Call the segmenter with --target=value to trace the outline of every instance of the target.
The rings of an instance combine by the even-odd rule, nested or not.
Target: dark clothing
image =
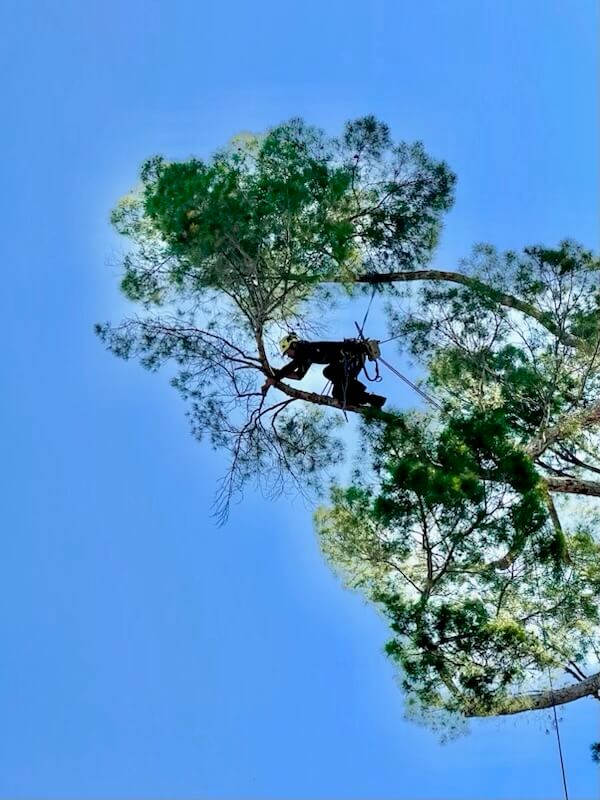
[[[334,364],[326,366],[322,374],[332,382],[332,397],[341,402],[348,405],[361,405],[367,403],[370,397],[369,393],[367,393],[365,384],[357,380],[356,374],[352,374],[351,369],[344,369],[343,365]]]
[[[293,344],[294,355],[290,363],[278,370],[274,370],[274,376],[277,380],[290,376],[300,379],[306,374],[312,363],[332,365],[337,363],[343,364],[346,359],[360,360],[360,365],[354,374],[357,375],[364,364],[366,352],[363,344],[355,340],[310,342],[301,340]]]
[[[286,377],[301,380],[313,363],[326,365],[323,374],[332,384],[332,397],[345,405],[362,405],[369,403],[381,407],[385,401],[384,397],[367,393],[365,384],[356,379],[364,366],[367,355],[367,351],[363,342],[351,339],[340,341],[320,341],[316,342],[300,341],[293,344],[293,357],[289,364],[274,372],[275,379],[280,380]]]

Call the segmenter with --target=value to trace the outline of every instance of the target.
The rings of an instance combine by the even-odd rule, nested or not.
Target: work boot
[[[382,408],[386,401],[386,397],[379,395],[370,393],[366,395],[366,402],[375,408],[380,409]]]

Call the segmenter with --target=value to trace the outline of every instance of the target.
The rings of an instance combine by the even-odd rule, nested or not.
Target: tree
[[[290,480],[304,493],[321,480],[320,471],[336,458],[340,445],[331,431],[331,420],[313,409],[303,410],[297,400],[310,400],[314,405],[340,407],[334,399],[278,384],[282,396],[272,403],[260,393],[260,386],[271,372],[269,358],[279,337],[292,327],[308,335],[319,329],[312,321],[320,306],[322,315],[335,296],[328,283],[341,282],[350,292],[356,276],[399,267],[410,269],[428,260],[438,238],[441,214],[451,205],[454,177],[445,164],[428,157],[421,144],[393,144],[388,128],[370,117],[347,124],[341,138],[329,138],[297,119],[274,128],[263,137],[241,136],[207,162],[195,159],[182,163],[168,163],[157,156],[142,166],[140,188],[120,201],[111,218],[118,231],[130,239],[133,249],[124,257],[122,289],[130,299],[140,304],[146,313],[115,326],[98,326],[98,332],[117,356],[138,356],[150,370],[171,359],[180,366],[173,383],[191,403],[192,430],[231,452],[231,467],[222,484],[218,509],[225,515],[230,498],[255,476],[268,491],[281,491]]]
[[[418,705],[471,715],[508,714],[600,694],[600,672],[586,675],[598,662],[600,568],[596,513],[589,498],[600,496],[597,430],[599,424],[600,264],[592,253],[572,242],[502,254],[488,246],[477,246],[456,272],[430,267],[444,212],[451,206],[455,179],[447,165],[428,156],[420,144],[393,144],[388,127],[370,117],[348,123],[340,138],[331,138],[297,120],[275,127],[263,136],[241,136],[211,159],[172,163],[156,157],[143,164],[140,187],[117,206],[112,222],[132,243],[124,259],[123,290],[144,312],[116,326],[98,325],[98,333],[117,356],[136,356],[151,370],[171,360],[179,368],[172,381],[188,400],[194,433],[231,452],[231,467],[220,490],[220,512],[250,478],[276,493],[291,483],[304,492],[323,482],[322,473],[338,456],[335,427],[342,405],[332,398],[279,381],[267,396],[261,392],[278,336],[291,328],[311,336],[332,305],[365,290],[386,292],[391,333],[422,364],[437,411],[407,413],[342,409],[361,416],[365,450],[353,486],[333,488],[330,505],[317,513],[316,523],[325,553],[351,586],[362,590],[389,618],[393,636],[387,652],[401,667],[404,686]]]
[[[404,687],[418,704],[473,716],[507,714],[557,705],[588,696],[600,698],[600,671],[588,676],[584,670],[597,668],[600,655],[600,552],[597,510],[582,500],[565,502],[565,496],[600,497],[598,444],[599,400],[599,261],[583,248],[566,241],[558,249],[529,248],[521,254],[498,254],[492,247],[479,247],[465,264],[459,286],[426,285],[409,314],[394,313],[394,331],[427,368],[429,389],[443,406],[442,415],[399,415],[396,420],[370,421],[363,431],[373,457],[372,469],[347,489],[334,488],[331,506],[318,512],[317,525],[325,552],[353,587],[362,589],[387,615],[394,635],[386,650],[401,667]]]

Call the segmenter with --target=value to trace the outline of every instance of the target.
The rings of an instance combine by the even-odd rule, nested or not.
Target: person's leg
[[[386,397],[372,393],[367,392],[365,384],[355,379],[351,379],[348,384],[346,395],[346,402],[350,405],[360,406],[368,404],[376,408],[382,408],[386,401]]]
[[[340,378],[342,377],[339,370],[333,364],[328,364],[323,370],[322,375],[332,383],[332,387],[331,394],[333,398],[339,401],[343,401],[343,384]]]
[[[367,403],[375,408],[381,409],[385,403],[387,398],[383,396],[377,394],[371,393],[367,393],[365,402]]]
[[[359,382],[357,378],[364,366],[364,355],[348,359],[347,366],[349,370],[349,378],[347,390],[347,403],[351,405],[370,405],[376,408],[382,408],[386,401],[386,397],[376,394],[367,392],[365,383]]]
[[[323,373],[324,377],[331,381],[332,385],[331,395],[335,399],[342,403],[349,403],[347,394],[349,381],[342,364],[329,364],[324,368]]]
[[[380,395],[368,393],[364,384],[346,373],[343,365],[337,365],[330,364],[325,367],[322,375],[332,382],[331,396],[339,402],[353,406],[357,406],[369,404],[376,408],[381,408],[386,401],[386,398]]]
[[[367,393],[365,385],[355,378],[349,378],[346,390],[346,402],[350,405],[361,405],[366,402]]]

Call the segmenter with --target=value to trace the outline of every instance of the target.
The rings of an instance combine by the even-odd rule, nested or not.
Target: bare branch
[[[568,415],[559,420],[557,424],[544,432],[542,436],[538,437],[528,444],[526,449],[528,454],[534,459],[541,455],[556,442],[573,430],[580,428],[589,428],[600,423],[600,403],[598,403],[580,412],[576,412]]]

